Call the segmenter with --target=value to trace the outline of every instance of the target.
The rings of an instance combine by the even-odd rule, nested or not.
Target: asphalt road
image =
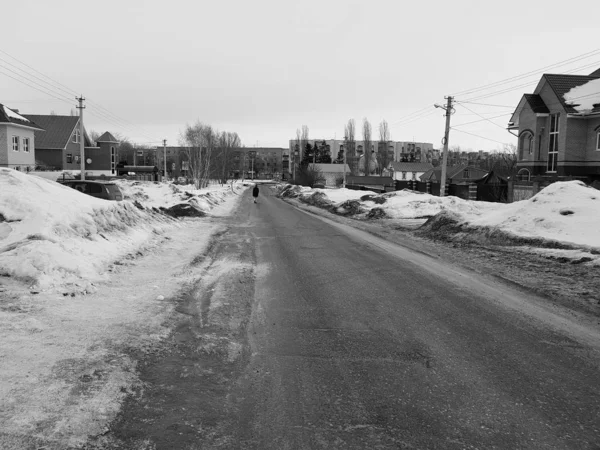
[[[294,208],[263,187],[257,205],[246,192],[230,233],[252,237],[257,265],[252,315],[247,330],[250,352],[248,362],[227,398],[233,407],[227,448],[270,449],[493,449],[600,449],[600,375],[598,359],[599,329],[585,327],[536,305],[535,296],[461,270],[430,257],[384,241],[363,232],[330,222]]]

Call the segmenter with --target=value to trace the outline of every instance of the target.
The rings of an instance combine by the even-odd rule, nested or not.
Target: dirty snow
[[[206,249],[212,234],[221,230],[220,226],[213,218],[189,219],[183,223],[149,210],[136,208],[130,201],[114,202],[99,200],[53,182],[7,169],[0,169],[0,269],[4,276],[0,278],[0,449],[39,448],[58,449],[81,445],[89,435],[101,434],[119,410],[122,400],[138,382],[134,360],[125,352],[129,347],[145,353],[169,333],[168,317],[173,311],[172,296],[199,277],[203,267],[188,265],[191,260]],[[211,214],[228,214],[241,196],[233,194],[230,186],[213,186],[192,194],[209,198]],[[146,193],[151,205],[178,203],[181,199],[177,190],[170,199],[164,192],[168,187],[130,182],[120,187]]]
[[[600,104],[600,78],[598,79],[592,80],[582,85],[573,88],[563,95],[567,104],[573,106],[579,113],[589,113],[594,109],[594,105]]]
[[[544,189],[531,199],[507,204],[483,202],[464,200],[453,196],[439,197],[407,190],[378,194],[372,192],[346,189],[303,189],[300,198],[307,198],[315,192],[322,192],[336,205],[348,200],[358,200],[365,195],[375,195],[386,199],[385,203],[379,204],[372,201],[362,201],[361,206],[366,211],[376,207],[384,210],[389,219],[412,219],[432,217],[443,211],[451,213],[462,223],[475,227],[495,228],[518,237],[537,238],[559,242],[587,249],[600,249],[600,191],[587,186],[580,181],[555,182]]]

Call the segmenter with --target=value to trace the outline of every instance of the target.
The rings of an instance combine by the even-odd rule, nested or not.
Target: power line
[[[476,137],[494,142],[501,144],[507,144],[506,142],[502,142],[498,141],[488,138],[482,136],[469,132],[463,130],[455,129],[453,126],[452,128],[453,130],[458,132],[468,134]]]
[[[14,77],[4,72],[0,71],[0,74],[4,75],[31,88],[50,96],[56,99],[72,105],[69,101],[64,98],[58,97],[56,96],[52,93],[48,92],[29,84],[22,80]]]
[[[489,119],[484,117],[480,120],[477,120],[470,122],[458,124],[453,126],[452,128],[460,126],[464,126],[476,123],[479,123],[487,120]],[[511,114],[509,113],[505,113],[503,114],[502,114],[489,118],[490,120],[493,119],[503,117]],[[474,113],[477,115],[480,115],[476,113]]]
[[[457,92],[451,95],[466,95],[500,85],[505,84],[537,74],[547,69],[558,67],[590,57],[600,53],[600,49],[597,49],[547,66],[502,80],[484,85],[478,87]]]
[[[502,128],[505,132],[505,128],[498,124],[492,121],[491,118],[486,118],[463,105],[462,107],[475,114],[482,118],[482,119],[491,123],[496,126]],[[505,114],[500,115],[503,116],[507,114]]]

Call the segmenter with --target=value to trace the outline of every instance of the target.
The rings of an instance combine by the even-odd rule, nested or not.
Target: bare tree
[[[370,165],[371,155],[372,140],[371,131],[371,125],[367,118],[364,118],[363,121],[362,136],[363,134],[363,145],[364,149],[363,153],[364,163],[364,175],[367,176],[370,174],[371,164]]]
[[[296,177],[296,173],[298,162],[298,155],[302,156],[302,133],[300,129],[296,129],[296,138],[292,149],[291,150],[291,155],[293,163],[292,170],[293,168],[293,175],[294,181]]]
[[[350,168],[351,174],[356,175],[358,174],[357,160],[356,155],[355,126],[355,122],[354,119],[349,119],[345,127],[344,140],[344,152],[346,152],[346,161]]]
[[[516,144],[503,144],[502,150],[496,150],[495,155],[499,161],[499,165],[502,172],[507,176],[513,177],[517,174],[518,153]]]
[[[231,175],[234,156],[234,150],[240,147],[240,139],[237,133],[233,132],[222,132],[220,133],[215,133],[216,147],[211,161],[211,177],[219,180],[221,184],[225,184]]]
[[[390,139],[390,135],[389,126],[385,118],[379,125],[379,139],[378,148],[377,159],[379,166],[380,173],[383,177],[383,169],[387,169],[387,167],[391,161],[388,147]]]
[[[213,128],[198,121],[193,126],[187,125],[180,139],[186,148],[185,153],[187,161],[187,170],[197,189],[208,186],[210,172],[210,164],[211,154],[215,144],[215,138]]]

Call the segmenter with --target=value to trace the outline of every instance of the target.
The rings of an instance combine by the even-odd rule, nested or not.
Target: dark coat
[[[259,193],[259,189],[258,186],[254,186],[252,193],[253,197],[258,197]]]

